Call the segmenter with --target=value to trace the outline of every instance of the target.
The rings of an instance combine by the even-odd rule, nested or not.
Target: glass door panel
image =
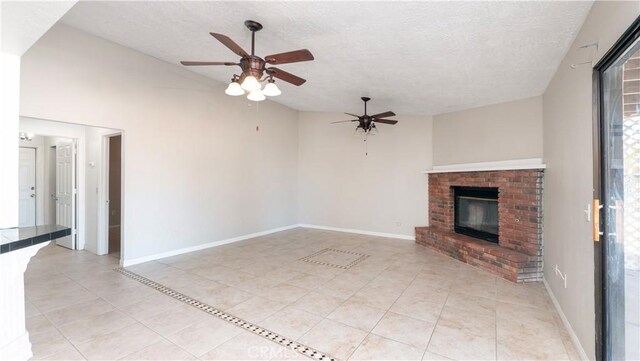
[[[601,191],[603,206],[602,250],[604,254],[602,261],[603,275],[604,357],[608,360],[640,360],[640,354],[640,196],[640,43],[637,41],[623,51],[620,56],[601,72],[602,127],[601,144],[602,176]]]

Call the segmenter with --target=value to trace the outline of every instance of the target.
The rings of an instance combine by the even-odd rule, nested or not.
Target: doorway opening
[[[108,198],[107,202],[108,218],[108,255],[120,258],[121,246],[121,236],[122,206],[121,202],[122,198],[122,189],[121,185],[122,175],[121,169],[122,169],[121,153],[122,145],[122,136],[120,134],[106,136],[106,143],[108,150],[106,153],[108,158],[107,167],[107,190]]]
[[[33,224],[31,215],[35,206],[35,225],[63,225],[72,229],[72,235],[56,241],[57,245],[74,250],[84,250],[100,255],[122,256],[123,242],[122,200],[124,188],[121,180],[124,155],[121,144],[125,134],[120,130],[96,127],[25,117],[20,117],[20,144],[23,161],[21,165],[23,201],[20,205],[20,214],[24,215],[22,225]],[[35,186],[30,182],[33,159],[24,148],[32,148],[35,153]],[[111,148],[118,153],[108,156],[109,146],[104,144],[105,140],[113,138],[114,144]],[[111,181],[115,195],[108,195],[109,173],[116,177]],[[116,204],[111,207],[114,214],[109,218],[108,201]],[[107,245],[111,237],[112,242],[111,246]]]

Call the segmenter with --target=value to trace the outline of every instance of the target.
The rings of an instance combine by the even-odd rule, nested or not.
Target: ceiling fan
[[[395,125],[399,121],[390,119],[384,119],[384,118],[393,116],[397,115],[394,112],[390,111],[372,115],[367,115],[367,102],[371,100],[369,97],[360,97],[364,102],[364,115],[359,116],[354,114],[348,113],[344,113],[346,114],[357,118],[358,119],[347,120],[332,122],[332,124],[338,123],[351,122],[358,122],[356,129],[356,133],[361,133],[365,135],[369,134],[373,134],[377,133],[376,123],[380,123],[384,124]]]
[[[276,96],[282,94],[276,85],[274,77],[297,86],[304,84],[306,80],[275,67],[266,67],[266,64],[278,65],[299,62],[314,60],[313,56],[309,50],[303,49],[270,55],[261,58],[255,55],[255,33],[263,28],[261,24],[252,20],[248,20],[243,23],[251,32],[251,54],[248,53],[230,38],[222,34],[210,32],[210,34],[233,52],[241,57],[239,62],[184,61],[179,62],[185,66],[209,66],[213,65],[240,66],[242,71],[240,75],[234,74],[232,79],[225,93],[234,96],[244,95],[248,91],[248,99],[254,101],[262,101],[267,96]],[[260,82],[267,82],[263,90]],[[263,78],[264,73],[268,74]]]

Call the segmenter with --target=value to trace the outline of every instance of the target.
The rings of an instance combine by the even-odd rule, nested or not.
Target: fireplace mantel
[[[423,171],[422,174],[443,173],[485,171],[517,170],[536,169],[545,169],[546,167],[541,158],[533,158],[529,159],[512,160],[488,162],[459,164],[449,165],[433,166],[432,169]]]

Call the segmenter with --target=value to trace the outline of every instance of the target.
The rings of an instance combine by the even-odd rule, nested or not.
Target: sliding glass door
[[[596,71],[599,99],[599,176],[600,204],[595,203],[595,207],[600,206],[601,226],[594,228],[595,239],[598,243],[597,275],[600,282],[596,291],[601,293],[596,297],[599,304],[600,320],[600,357],[606,360],[640,360],[640,164],[640,22],[636,21],[634,25],[596,67]]]

